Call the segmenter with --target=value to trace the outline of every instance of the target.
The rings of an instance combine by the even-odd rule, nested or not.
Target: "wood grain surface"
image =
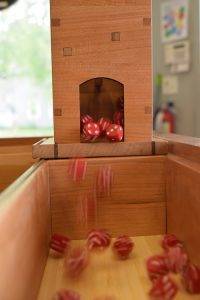
[[[134,237],[135,247],[132,257],[126,261],[119,261],[113,254],[111,249],[106,250],[102,253],[93,253],[90,258],[89,266],[83,273],[79,280],[71,280],[66,274],[63,265],[63,259],[55,259],[49,257],[46,267],[39,294],[38,300],[43,300],[52,299],[53,295],[59,290],[64,288],[71,289],[80,293],[82,300],[106,299],[105,296],[113,296],[112,300],[149,300],[148,292],[151,288],[151,284],[146,272],[146,261],[149,256],[162,253],[160,245],[161,236],[142,236],[140,237]],[[199,299],[199,295],[191,296],[185,292],[178,277],[173,278],[178,283],[179,291],[175,299],[178,300],[195,300]],[[73,246],[84,245],[84,241],[73,241]]]
[[[33,158],[60,158],[83,157],[113,157],[124,156],[122,157],[131,156],[138,156],[161,155],[166,155],[168,152],[168,145],[167,141],[161,139],[153,138],[152,141],[131,142],[113,143],[84,143],[62,144],[56,144],[53,138],[48,138],[34,144],[33,147]]]
[[[37,295],[47,258],[48,252],[48,244],[50,232],[50,206],[49,197],[48,174],[48,168],[41,163],[40,166],[34,166],[21,177],[4,192],[0,195],[0,263],[1,267],[0,292],[0,299],[5,300],[35,300]]]
[[[134,235],[153,234],[165,233],[166,229],[165,206],[165,156],[153,156],[151,157],[108,158],[93,158],[87,159],[87,171],[85,180],[80,183],[74,183],[68,174],[69,160],[56,160],[48,162],[50,170],[50,188],[52,216],[52,228],[53,232],[57,232],[66,233],[76,239],[83,237],[88,228],[92,228],[95,226],[110,228],[117,234],[123,229]],[[114,183],[112,189],[111,197],[98,197],[97,203],[98,209],[97,219],[92,219],[86,228],[77,223],[76,212],[79,204],[78,199],[80,195],[91,193],[93,190],[98,170],[104,165],[111,167],[114,175]]]
[[[32,144],[37,142],[37,141],[42,139],[40,138],[9,138],[7,139],[0,139],[0,192],[6,188],[24,172],[32,165],[36,162],[32,157]]]
[[[124,85],[125,113],[125,142],[136,141],[151,140],[152,132],[152,111],[151,60],[151,22],[146,23],[145,19],[151,19],[151,0],[135,1],[125,0],[115,1],[105,0],[101,1],[97,0],[75,1],[51,0],[51,18],[54,20],[59,20],[59,26],[52,26],[52,44],[53,78],[54,110],[62,110],[62,116],[54,115],[55,133],[55,139],[56,143],[80,143],[80,120],[79,85],[88,80],[93,78],[104,77],[116,80]],[[112,41],[112,32],[120,32],[120,41]],[[63,56],[63,48],[71,48],[71,56]]]
[[[168,232],[176,234],[179,238],[185,242],[186,247],[192,258],[195,263],[200,264],[200,240],[199,242],[200,229],[200,164],[189,160],[187,160],[181,157],[171,154],[168,156],[167,171],[167,228]]]

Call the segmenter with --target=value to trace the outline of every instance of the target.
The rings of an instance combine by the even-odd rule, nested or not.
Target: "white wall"
[[[199,0],[190,0],[190,19],[189,38],[191,45],[192,64],[190,72],[178,75],[179,83],[179,94],[171,97],[174,101],[177,111],[177,124],[176,131],[178,134],[182,134],[192,136],[196,136],[200,137],[200,74],[199,59],[200,55],[199,50]],[[166,0],[152,0],[153,8],[153,51],[154,73],[154,105],[156,106],[162,102],[168,100],[168,97],[164,96],[160,93],[160,97],[158,97],[156,90],[155,79],[155,75],[158,73],[165,75],[170,74],[169,67],[164,65],[164,51],[162,43],[161,45],[160,32],[160,4]]]

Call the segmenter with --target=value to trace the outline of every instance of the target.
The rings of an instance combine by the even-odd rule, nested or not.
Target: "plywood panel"
[[[8,190],[1,194],[0,201],[0,262],[2,275],[0,282],[0,299],[13,300],[27,300],[25,299],[35,300],[40,284],[48,253],[48,245],[50,230],[50,216],[48,176],[48,169],[46,165],[42,164],[39,166],[33,167],[13,184]]]
[[[95,224],[94,218],[89,221],[88,227],[91,228],[95,226],[112,226],[107,222],[109,218],[113,228],[119,228],[119,219],[117,223],[117,218],[120,218],[120,211],[123,212],[122,223],[122,228],[127,230],[129,222],[132,220],[133,224],[130,229],[133,234],[141,234],[160,233],[165,231],[165,157],[159,156],[153,157],[108,158],[87,159],[87,172],[86,179],[80,183],[74,183],[69,176],[67,172],[67,168],[69,160],[50,161],[50,175],[52,218],[53,232],[57,231],[66,232],[74,238],[82,237],[88,228],[81,228],[76,222],[76,213],[78,205],[78,197],[91,191],[94,186],[95,180],[99,167],[106,165],[110,165],[114,173],[114,182],[112,190],[111,197],[102,197],[98,198],[98,217]],[[116,218],[113,218],[112,211],[113,211]],[[157,213],[160,217],[155,217]]]
[[[113,157],[124,156],[122,157],[131,156],[139,156],[160,155],[164,155],[168,153],[168,144],[166,141],[158,139],[153,139],[153,141],[144,142],[133,142],[111,143],[92,143],[90,144],[86,143],[60,144],[56,144],[53,138],[49,138],[41,141],[33,145],[33,158],[61,158],[84,157]]]
[[[116,80],[124,84],[125,94],[125,141],[132,141],[151,140],[152,120],[151,97],[152,93],[151,88],[151,22],[145,22],[146,19],[150,20],[151,16],[151,1],[109,1],[75,1],[51,0],[52,35],[54,109],[61,109],[63,113],[59,116],[54,116],[55,128],[55,141],[58,143],[78,143],[80,139],[79,127],[80,121],[79,96],[79,85],[86,80],[98,77],[104,77]],[[111,32],[120,32],[120,41],[115,42],[111,41]],[[71,48],[71,56],[63,56],[63,47]]]
[[[167,220],[168,232],[174,233],[181,239],[185,242],[188,251],[194,262],[200,265],[200,251],[199,253],[200,245],[199,237],[200,233],[200,222],[199,224],[200,216],[200,164],[190,160],[170,154],[168,157],[167,186]]]

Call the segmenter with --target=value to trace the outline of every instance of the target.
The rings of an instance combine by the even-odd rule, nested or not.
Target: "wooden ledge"
[[[189,161],[200,163],[200,138],[184,136],[175,134],[163,134],[161,135],[157,135],[155,136],[159,139],[160,138],[168,142],[168,149],[169,153],[183,158],[188,160]]]
[[[55,159],[58,158],[84,157],[102,157],[135,156],[163,155],[168,153],[168,143],[159,139],[153,139],[152,141],[136,142],[109,143],[84,143],[62,144],[56,144],[53,138],[47,138],[33,145],[33,158]]]

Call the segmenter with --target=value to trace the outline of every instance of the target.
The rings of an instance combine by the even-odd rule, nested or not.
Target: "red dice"
[[[162,242],[162,245],[163,249],[167,250],[171,247],[177,247],[175,246],[183,247],[183,244],[182,243],[175,235],[171,234],[168,234],[164,235]]]
[[[185,269],[182,274],[183,276],[183,284],[188,292],[192,294],[200,294],[200,268],[197,267],[197,266],[190,264]]]
[[[115,112],[115,113],[113,117],[114,122],[115,124],[123,126],[124,124],[124,113],[122,111],[119,111]]]
[[[169,269],[171,272],[178,273],[185,269],[186,266],[188,265],[189,261],[187,253],[181,248],[178,246],[174,247],[173,247],[168,250],[167,255],[168,259],[168,263]]]
[[[178,288],[174,281],[168,276],[167,275],[162,277],[153,282],[153,286],[149,293],[151,299],[156,300],[170,300],[174,299],[178,291]]]
[[[109,234],[104,230],[93,230],[88,234],[87,241],[87,245],[89,250],[91,250],[95,248],[103,249],[110,246],[111,238]]]
[[[96,191],[99,197],[100,196],[109,196],[111,195],[111,191],[114,179],[114,174],[111,168],[112,167],[108,165],[106,166],[107,165],[103,166],[99,169],[96,180]]]
[[[50,244],[50,249],[51,249],[57,253],[58,254],[63,255],[66,251],[69,246],[70,240],[68,237],[62,235],[56,234],[54,234],[51,239]]]
[[[102,135],[103,134],[104,134],[107,129],[111,124],[111,121],[108,119],[102,117],[98,122],[99,127]]]
[[[157,255],[150,257],[147,261],[147,269],[149,276],[149,278],[153,281],[159,278],[160,277],[165,275],[169,273],[168,260],[167,256],[165,255]]]
[[[68,272],[69,276],[73,278],[77,278],[83,271],[87,266],[89,261],[89,259],[88,252],[86,248],[77,247],[72,249],[66,258],[65,264]]]
[[[87,168],[87,161],[84,159],[71,159],[70,161],[69,159],[68,172],[68,173],[72,180],[76,182],[79,182],[85,179],[86,172]]]
[[[83,137],[85,140],[86,141],[93,141],[99,137],[100,133],[100,129],[98,124],[94,122],[90,122],[86,124],[85,124],[83,128]]]
[[[124,235],[117,238],[113,245],[113,249],[116,253],[120,259],[127,259],[132,251],[134,246],[134,244],[130,237]]]
[[[122,141],[123,137],[123,128],[119,125],[115,124],[111,124],[107,129],[106,131],[106,135],[109,140],[113,142],[118,142]]]
[[[87,115],[82,115],[81,118],[81,131],[83,129],[84,125],[90,122],[94,122],[93,118],[90,116],[86,114]]]
[[[73,291],[69,290],[63,290],[65,289],[58,291],[55,295],[53,299],[54,300],[79,300],[81,299],[79,294]]]

